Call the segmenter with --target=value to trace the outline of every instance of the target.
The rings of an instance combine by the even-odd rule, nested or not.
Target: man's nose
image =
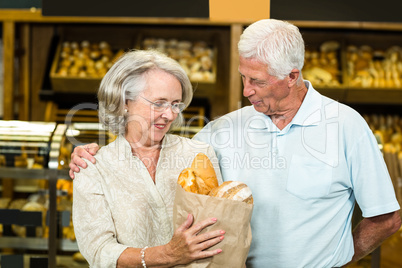
[[[243,96],[245,97],[249,97],[256,93],[255,92],[253,85],[248,81],[246,80],[248,79],[243,79]]]

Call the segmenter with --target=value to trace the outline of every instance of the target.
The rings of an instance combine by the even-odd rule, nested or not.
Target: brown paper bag
[[[204,229],[202,232],[221,229],[226,231],[225,238],[211,249],[220,248],[224,250],[219,254],[209,258],[198,260],[187,265],[181,265],[176,267],[207,268],[211,267],[234,268],[244,268],[252,239],[250,223],[253,206],[242,202],[186,192],[180,185],[177,185],[173,215],[174,229],[177,229],[186,219],[189,213],[193,214],[194,218],[194,224],[210,217],[214,217],[218,219],[215,224]]]

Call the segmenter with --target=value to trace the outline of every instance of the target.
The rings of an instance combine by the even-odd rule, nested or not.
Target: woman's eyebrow
[[[161,97],[163,98],[158,98],[155,100],[162,101],[170,101],[166,98]],[[181,102],[181,99],[175,99],[177,100],[173,100],[172,102]]]

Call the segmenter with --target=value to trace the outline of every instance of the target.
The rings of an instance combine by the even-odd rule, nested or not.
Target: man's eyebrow
[[[249,79],[255,82],[262,83],[267,83],[265,82],[267,81],[256,78],[251,78]]]
[[[257,79],[259,78],[254,78],[250,77],[249,79],[256,82],[266,83],[266,81],[265,80]],[[245,76],[239,71],[238,71],[240,75],[241,76]]]

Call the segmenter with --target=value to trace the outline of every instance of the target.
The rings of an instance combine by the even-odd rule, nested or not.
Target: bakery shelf
[[[402,105],[402,88],[345,88],[347,87],[339,88],[319,88],[319,87],[315,89],[322,94],[343,103],[363,104],[384,105]]]
[[[17,179],[28,179],[26,178],[35,179],[39,179],[48,178],[49,176],[49,170],[45,169],[28,169],[24,168],[6,167],[0,167],[0,171],[1,177]],[[68,170],[62,170],[62,169],[57,171],[57,178],[62,179],[69,179]]]
[[[61,124],[41,122],[34,122],[3,120],[0,124],[0,178],[3,184],[2,191],[2,198],[5,204],[2,210],[1,221],[5,231],[0,239],[0,248],[9,248],[25,250],[46,250],[48,254],[49,267],[56,267],[56,258],[57,252],[78,252],[78,247],[72,232],[71,218],[72,182],[68,174],[68,162],[73,147],[83,143],[97,142],[99,144],[108,143],[115,137],[107,132],[97,123],[81,123]],[[36,195],[38,202],[34,201],[29,198],[21,197],[21,193],[15,194],[17,183],[25,181],[30,183],[38,181],[39,190],[32,191],[34,198]],[[48,227],[48,234],[35,234],[42,237],[32,237],[32,229],[26,229],[27,237],[22,233],[15,230],[12,225],[30,226],[33,224],[39,227]],[[25,205],[35,203],[41,209],[35,212],[27,211]],[[39,214],[43,217],[36,218],[35,224],[28,221],[32,218],[31,213]],[[48,212],[46,224],[44,220],[44,210]],[[16,205],[19,201],[23,201],[21,205],[11,206],[14,200]],[[32,168],[28,168],[33,160]],[[47,199],[49,206],[45,206]],[[59,238],[61,234],[64,238]]]
[[[211,88],[208,84],[199,84],[196,93],[210,98],[213,118],[238,108],[242,99],[241,94],[242,88],[238,73],[237,41],[244,28],[254,21],[245,20],[213,21],[206,19],[182,18],[151,18],[129,17],[74,17],[42,16],[40,9],[25,10],[21,9],[17,10],[9,9],[0,11],[0,19],[3,23],[4,55],[5,72],[4,79],[4,119],[13,119],[16,102],[13,93],[17,83],[13,80],[15,56],[20,58],[22,63],[19,71],[23,94],[17,99],[20,103],[21,110],[18,115],[20,120],[42,120],[46,107],[39,97],[39,93],[42,89],[42,78],[45,74],[44,62],[49,50],[49,41],[58,29],[65,26],[80,28],[89,26],[101,29],[106,26],[115,26],[119,28],[131,27],[145,30],[156,27],[163,27],[171,31],[179,31],[184,27],[198,29],[202,32],[206,33],[217,30],[220,38],[218,50],[218,75],[215,88]],[[291,21],[303,31],[322,31],[325,35],[335,39],[342,38],[346,35],[351,36],[355,33],[371,35],[381,43],[383,34],[387,33],[399,35],[402,30],[402,23],[341,22],[321,21]],[[17,55],[14,51],[18,41],[21,45],[21,51],[26,52]],[[393,92],[389,97],[384,96],[384,100],[393,99]]]
[[[1,237],[0,242],[0,247],[3,248],[23,249],[32,250],[47,250],[48,248],[48,239],[44,238],[31,237],[27,238],[15,237]]]
[[[24,238],[20,237],[1,237],[0,242],[0,248],[24,249],[25,250],[48,250],[48,238],[28,237]],[[76,242],[66,239],[59,239],[57,243],[59,250],[67,252],[76,252],[79,250]]]
[[[317,87],[317,88],[313,85],[314,88],[323,95],[327,96],[327,97],[331,98],[340,102],[344,102],[346,98],[347,93],[347,89],[343,87],[332,88],[328,87]]]
[[[346,92],[345,102],[350,103],[378,104],[395,104],[402,105],[402,88],[385,88],[381,89],[371,88],[349,88]]]

